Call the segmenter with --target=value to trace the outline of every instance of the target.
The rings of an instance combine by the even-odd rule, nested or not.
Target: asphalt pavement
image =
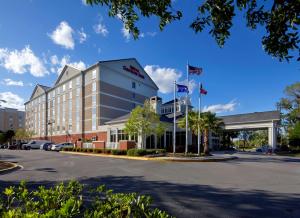
[[[31,187],[42,184],[51,185],[57,182],[76,179],[87,185],[95,186],[105,184],[116,191],[129,192],[137,192],[151,195],[154,199],[155,206],[165,210],[177,217],[296,217],[300,217],[300,158],[277,156],[271,156],[251,154],[233,154],[240,159],[222,162],[179,163],[173,162],[151,161],[117,159],[104,157],[97,157],[73,155],[56,152],[33,150],[28,151],[10,150],[0,149],[0,160],[12,161],[22,165],[22,169],[6,174],[0,175],[0,188],[18,183],[22,180],[26,180]]]

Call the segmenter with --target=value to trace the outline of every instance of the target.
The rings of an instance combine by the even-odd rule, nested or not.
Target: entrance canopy
[[[277,142],[277,129],[279,125],[280,119],[280,112],[278,111],[268,111],[264,112],[257,112],[245,114],[241,114],[226,116],[219,117],[223,120],[224,124],[224,129],[227,130],[234,130],[238,131],[243,130],[251,130],[268,129],[268,140],[270,147],[271,145],[274,150],[276,148]]]

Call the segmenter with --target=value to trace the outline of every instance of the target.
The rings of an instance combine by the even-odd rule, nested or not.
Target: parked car
[[[9,147],[5,144],[0,144],[0,149],[5,149]]]
[[[35,149],[40,149],[41,144],[47,143],[51,143],[50,141],[44,140],[32,140],[28,143],[23,145],[22,148],[22,149],[26,150]]]
[[[40,145],[40,147],[41,150],[46,150],[47,151],[51,150],[51,148],[53,144],[52,142],[46,142]]]
[[[65,143],[54,144],[52,145],[51,150],[54,151],[60,151],[64,148],[73,148],[74,146],[74,144],[69,142],[63,142]]]
[[[9,144],[7,148],[11,150],[16,150],[17,148],[17,144]]]
[[[256,149],[256,152],[266,153],[270,151],[271,150],[273,149],[268,145],[264,145]]]

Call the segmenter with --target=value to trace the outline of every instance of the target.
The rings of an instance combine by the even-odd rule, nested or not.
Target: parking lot
[[[22,180],[28,181],[30,185],[48,184],[73,179],[77,179],[85,184],[94,186],[100,184],[105,184],[116,191],[133,192],[138,192],[151,195],[155,200],[155,204],[159,207],[178,217],[300,217],[299,201],[300,197],[300,159],[288,157],[271,156],[248,154],[235,154],[239,159],[234,161],[205,163],[177,163],[152,161],[127,160],[102,157],[80,156],[47,151],[33,150],[28,151],[18,150],[0,150],[0,160],[8,160],[22,165],[23,169],[6,174],[0,176],[0,184],[2,188],[9,185],[15,184]]]

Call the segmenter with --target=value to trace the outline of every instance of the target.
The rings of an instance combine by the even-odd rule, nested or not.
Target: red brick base
[[[71,142],[75,144],[77,143],[75,142],[82,141],[82,139],[89,140],[96,139],[96,141],[101,141],[106,142],[107,140],[107,132],[99,132],[95,133],[79,134],[62,135],[56,136],[40,137],[36,137],[32,139],[41,140],[47,140],[51,141],[55,143],[70,142]]]
[[[119,149],[122,150],[128,150],[136,147],[136,145],[135,141],[120,140],[119,143]]]

